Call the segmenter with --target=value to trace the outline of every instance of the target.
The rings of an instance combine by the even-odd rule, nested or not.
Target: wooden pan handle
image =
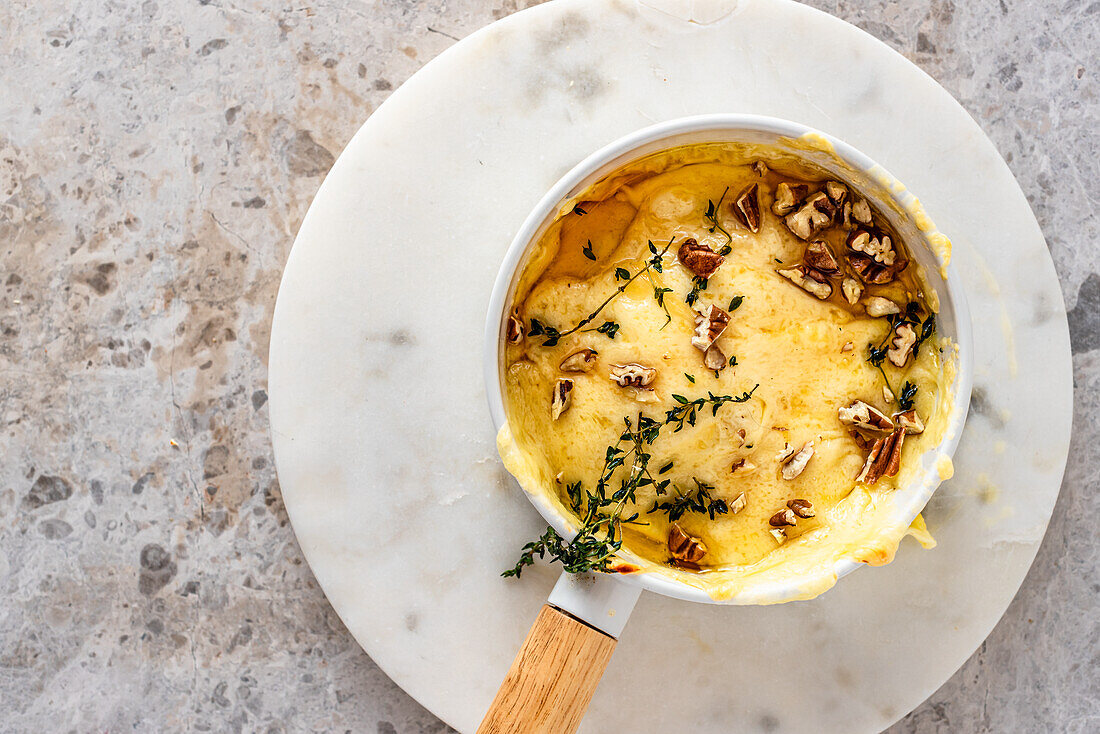
[[[477,734],[572,734],[576,731],[615,648],[616,639],[547,604],[542,609],[524,642],[478,730]]]

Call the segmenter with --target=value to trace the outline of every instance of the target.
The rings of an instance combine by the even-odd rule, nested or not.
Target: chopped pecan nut
[[[803,264],[789,269],[778,269],[777,273],[786,278],[807,292],[822,300],[828,299],[832,292],[832,286],[827,280],[824,275]]]
[[[694,238],[687,238],[678,251],[678,258],[681,264],[698,277],[707,278],[713,276],[717,269],[724,261],[724,257],[703,244],[699,244]]]
[[[808,441],[797,452],[792,454],[782,462],[781,477],[786,480],[792,480],[799,476],[805,469],[809,461],[814,454],[814,448],[813,441]]]
[[[917,336],[915,331],[910,324],[903,322],[896,326],[890,348],[887,352],[887,356],[892,364],[898,367],[904,367],[912,352]]]
[[[816,516],[812,503],[804,499],[794,499],[787,502],[787,506],[797,517],[805,519],[812,518]]]
[[[834,205],[839,207],[847,196],[848,190],[846,186],[836,181],[828,181],[825,186],[825,192],[829,199]]]
[[[784,220],[789,230],[803,240],[809,240],[821,230],[830,224],[835,210],[824,193],[819,192],[810,196],[804,204],[797,210],[787,215]]]
[[[730,322],[730,316],[726,311],[712,304],[708,306],[701,312],[696,312],[695,317],[696,328],[695,333],[691,340],[691,345],[705,353],[724,331]]]
[[[846,301],[851,305],[855,305],[861,296],[863,291],[863,287],[856,279],[849,276],[845,276],[842,281],[841,286],[842,292]]]
[[[587,348],[582,348],[563,359],[559,366],[562,371],[584,373],[589,372],[595,364],[598,351]]]
[[[890,237],[883,233],[867,228],[858,227],[851,230],[846,240],[846,244],[853,252],[860,252],[872,257],[875,262],[889,267],[894,264],[897,254]]]
[[[525,332],[523,323],[518,317],[517,312],[513,311],[508,318],[506,332],[506,339],[507,343],[515,345],[520,343],[524,340]]]
[[[769,524],[773,527],[781,527],[794,526],[797,522],[797,518],[793,510],[786,508],[775,513],[769,520]]]
[[[783,182],[777,186],[775,194],[775,200],[772,206],[773,213],[779,216],[783,216],[793,211],[807,194],[809,190],[808,184],[795,184]]]
[[[747,505],[744,492],[741,492],[729,505],[730,514],[737,514],[744,510]]]
[[[854,347],[853,343],[849,341],[842,346],[841,351],[846,353],[853,351]]]
[[[761,221],[761,213],[758,196],[759,184],[754,182],[737,197],[732,206],[732,210],[736,218],[753,233],[759,232]]]
[[[757,160],[752,163],[751,166],[752,170],[759,176],[761,177],[765,176],[768,172],[769,168],[763,161]]]
[[[556,420],[570,407],[572,398],[572,392],[574,385],[573,379],[559,379],[555,385],[552,394],[551,411],[552,419]]]
[[[867,314],[872,317],[879,318],[894,314],[899,314],[901,310],[897,303],[887,298],[876,296],[869,296],[864,305]]]
[[[852,219],[864,225],[872,225],[872,214],[871,209],[867,201],[861,197],[855,199],[852,206],[851,215]]]
[[[731,473],[740,471],[745,474],[751,473],[756,469],[756,465],[744,459],[740,459],[732,465]]]
[[[702,540],[688,534],[676,523],[672,523],[669,528],[668,547],[674,559],[694,564],[698,563],[707,554],[707,549]]]
[[[924,424],[914,408],[910,410],[893,414],[893,419],[898,427],[904,429],[906,434],[921,434],[924,430]]]
[[[838,408],[838,418],[844,425],[851,425],[858,429],[870,432],[885,433],[894,430],[894,425],[890,418],[873,406],[861,400],[854,400],[849,406]]]
[[[876,440],[872,446],[857,481],[872,485],[876,483],[882,476],[895,476],[900,468],[901,454],[904,441],[905,432],[904,428],[897,428],[887,436]]]
[[[903,258],[898,258],[892,266],[887,267],[876,262],[873,257],[864,253],[856,252],[849,252],[846,257],[850,267],[865,283],[878,284],[890,283],[896,276],[900,272],[908,265],[908,261]]]
[[[708,348],[704,354],[704,365],[709,369],[715,371],[719,371],[727,367],[726,356],[715,343]]]
[[[807,245],[804,258],[806,265],[813,269],[823,273],[830,274],[839,271],[839,262],[826,242],[819,240],[815,240]]]
[[[784,529],[780,528],[773,528],[769,531],[778,544],[781,545],[785,543],[787,539],[786,533]]]
[[[889,387],[884,385],[882,389],[882,393],[884,401],[888,404],[894,402],[895,398],[894,394],[889,388]]]
[[[622,387],[628,386],[637,388],[648,387],[656,377],[658,370],[635,363],[630,363],[622,365],[611,365],[610,378]]]

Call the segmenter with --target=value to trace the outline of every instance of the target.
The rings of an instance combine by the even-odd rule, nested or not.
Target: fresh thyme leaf
[[[729,511],[728,505],[724,500],[711,498],[710,492],[714,490],[713,486],[693,477],[696,487],[694,492],[685,493],[677,487],[677,497],[667,501],[656,501],[647,514],[662,511],[666,513],[670,521],[674,522],[678,520],[685,514],[691,512],[708,515],[712,521],[716,515],[725,514]]]
[[[561,338],[568,336],[580,330],[589,323],[616,297],[624,291],[636,279],[652,269],[661,273],[661,259],[676,239],[672,238],[666,246],[647,260],[645,266],[632,276],[625,268],[616,268],[615,276],[616,280],[626,280],[616,290],[601,303],[595,310],[569,330],[562,332],[549,326],[532,319],[532,325],[528,335],[533,336],[546,336],[543,346],[555,346]],[[613,333],[619,329],[617,325],[609,335],[613,338]],[[595,330],[600,331],[604,328],[612,329],[606,326]]]
[[[670,461],[664,465],[659,469],[658,474],[660,475],[665,473],[670,470],[674,466],[674,462]]]
[[[685,378],[690,382],[694,384],[696,382],[695,377],[687,373],[684,373]]]
[[[739,295],[732,298],[729,304],[727,311],[729,313],[731,313],[741,306],[745,297]]]
[[[712,415],[716,415],[718,409],[723,405],[730,402],[740,403],[749,400],[759,385],[757,386],[739,396],[717,395],[708,392],[708,396],[691,401],[680,395],[672,394],[673,399],[680,404],[666,412],[664,425],[675,425],[674,432],[682,430],[685,424],[694,426],[696,422],[697,411],[707,405],[712,405]]]
[[[918,389],[917,385],[910,382],[906,381],[902,387],[900,393],[897,397],[899,405],[904,412],[912,409],[914,404],[914,399]]]
[[[735,355],[731,355],[729,362],[729,366],[732,367],[736,366],[738,364],[737,359]]]
[[[666,320],[662,326],[661,330],[671,322],[671,315],[664,300],[665,293],[670,293],[674,290],[670,288],[660,287],[654,284],[654,298],[658,304],[666,314]]]
[[[588,240],[586,245],[582,248],[582,252],[587,259],[594,261],[597,259],[593,251],[593,246],[591,240]]]
[[[782,260],[778,258],[774,258],[775,262],[780,264],[784,264]]]
[[[614,339],[620,328],[620,325],[616,322],[608,320],[595,329],[590,329],[585,331],[593,331],[607,335],[609,339]]]
[[[692,279],[693,288],[685,297],[685,301],[689,306],[694,305],[698,298],[698,294],[707,288],[708,284],[708,279],[698,276],[694,276]]]
[[[548,552],[554,557],[560,556],[564,544],[562,538],[553,528],[548,526],[546,532],[537,540],[524,545],[519,560],[512,569],[505,570],[500,576],[520,578],[524,568],[534,564],[534,556],[538,555],[542,559]]]
[[[913,347],[913,354],[914,360],[918,355],[919,347],[934,334],[936,327],[935,315],[931,313],[924,321],[918,333],[916,342]]]
[[[716,205],[712,200],[708,200],[708,207],[704,217],[711,225],[708,231],[712,233],[719,231],[724,235],[727,241],[725,245],[718,251],[720,255],[726,256],[731,250],[732,236],[726,229],[722,227],[718,220],[718,216],[720,212],[721,205],[729,189],[727,186]]]
[[[876,346],[872,344],[868,344],[868,357],[867,361],[875,367],[880,367],[885,359],[887,355],[888,348],[884,345]]]
[[[579,215],[579,216],[583,216],[587,214],[587,211],[578,204],[573,207],[573,212]]]

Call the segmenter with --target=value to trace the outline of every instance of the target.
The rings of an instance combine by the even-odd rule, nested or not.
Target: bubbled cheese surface
[[[649,159],[596,185],[583,202],[584,215],[566,212],[546,231],[524,270],[514,304],[525,323],[535,318],[564,332],[593,312],[619,287],[616,268],[636,274],[650,256],[649,241],[659,249],[672,242],[662,260],[664,272],[644,274],[600,311],[589,328],[611,320],[621,327],[613,340],[595,331],[579,331],[547,347],[538,336],[507,347],[504,381],[508,422],[498,437],[502,456],[523,487],[571,517],[564,487],[576,481],[591,489],[602,471],[607,447],[615,444],[627,419],[644,415],[661,421],[680,395],[690,400],[708,395],[752,395],[748,401],[699,410],[695,426],[665,427],[651,447],[650,471],[673,464],[660,478],[689,493],[697,479],[713,487],[712,496],[731,503],[743,493],[746,505],[740,513],[715,516],[688,512],[678,522],[686,532],[703,540],[708,550],[697,571],[673,567],[667,545],[669,521],[664,512],[647,512],[659,499],[651,486],[639,488],[634,506],[644,524],[624,525],[624,566],[672,576],[726,599],[752,583],[804,580],[803,599],[832,586],[834,563],[843,556],[870,563],[887,563],[908,528],[899,527],[881,498],[913,478],[921,454],[939,442],[946,421],[941,351],[930,342],[902,371],[886,363],[886,375],[895,387],[907,380],[919,386],[915,405],[928,430],[905,441],[903,472],[869,487],[856,483],[867,452],[836,417],[838,408],[860,398],[889,414],[899,409],[883,399],[883,376],[867,360],[868,344],[881,344],[891,326],[835,299],[820,301],[779,276],[775,270],[800,263],[805,246],[770,210],[775,182],[813,173],[776,159],[764,179],[754,171],[744,150],[678,150]],[[698,296],[697,309],[712,303],[725,310],[736,295],[743,299],[716,345],[737,363],[715,374],[703,365],[703,353],[691,345],[696,320],[684,297],[693,289],[692,273],[675,259],[679,244],[688,236],[718,252],[728,238],[703,217],[709,203],[728,190],[717,219],[731,237],[729,255]],[[811,501],[818,515],[788,530],[789,540],[781,546],[770,531],[769,518],[795,498]],[[759,182],[763,223],[754,235],[734,217],[728,202],[753,182]],[[614,364],[637,363],[657,370],[651,392],[618,385],[609,375]],[[796,449],[812,440],[815,454],[800,476],[783,480],[777,455],[788,443]],[[903,303],[924,297],[913,266],[902,279],[867,291]],[[552,387],[562,377],[574,380],[571,405],[556,421],[550,417]],[[562,373],[561,360],[583,347],[599,353],[588,373]],[[655,287],[672,289],[664,298],[668,316],[653,296]],[[582,254],[589,240],[595,261]]]

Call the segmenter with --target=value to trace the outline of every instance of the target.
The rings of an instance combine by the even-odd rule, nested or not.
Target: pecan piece
[[[860,223],[866,225],[871,225],[872,221],[872,213],[869,205],[867,201],[860,197],[853,201],[851,212],[851,218]]]
[[[672,556],[676,560],[696,565],[707,553],[707,549],[702,540],[688,534],[676,523],[672,523],[669,528],[669,532],[667,544]]]
[[[702,311],[696,312],[695,317],[696,326],[695,333],[691,340],[691,345],[702,351],[706,352],[720,335],[724,332],[730,321],[730,316],[726,311],[712,304],[708,306]]]
[[[740,459],[732,465],[731,472],[732,473],[739,471],[745,474],[751,473],[756,469],[756,465],[744,459]]]
[[[807,245],[804,258],[806,265],[815,270],[827,274],[836,273],[839,269],[839,262],[826,242],[822,240],[815,240]]]
[[[882,476],[895,476],[900,468],[901,454],[904,441],[905,432],[904,428],[897,428],[887,436],[876,440],[872,446],[857,481],[872,485],[876,483]]]
[[[851,425],[860,430],[878,433],[886,433],[894,430],[894,422],[883,413],[873,406],[861,400],[854,400],[850,405],[838,409],[838,418],[844,425]]]
[[[763,177],[768,173],[769,169],[766,163],[760,160],[752,162],[751,167],[752,169],[758,176]]]
[[[733,213],[738,220],[753,233],[759,233],[761,221],[761,213],[758,196],[759,184],[754,182],[737,197],[732,206]]]
[[[839,207],[846,198],[848,194],[848,190],[846,186],[836,181],[828,181],[825,186],[825,192],[831,202],[835,206]]]
[[[704,365],[709,369],[715,371],[719,371],[727,367],[726,356],[715,343],[708,348],[704,354]]]
[[[841,286],[842,292],[846,301],[851,305],[855,305],[858,301],[863,291],[863,287],[856,279],[849,276],[845,276],[842,281]]]
[[[775,194],[775,200],[772,206],[773,213],[779,216],[783,216],[793,211],[796,207],[808,193],[809,189],[808,185],[804,184],[795,184],[783,182],[777,186]]]
[[[869,296],[864,305],[867,314],[872,317],[879,318],[894,314],[899,314],[901,310],[897,303],[889,299],[878,296]]]
[[[891,282],[907,265],[908,261],[903,258],[897,259],[893,266],[888,267],[875,262],[874,258],[864,253],[854,252],[847,254],[847,259],[851,268],[865,283],[876,284],[883,284]]]
[[[786,533],[784,529],[780,528],[773,528],[769,531],[778,544],[781,545],[785,543],[787,539]]]
[[[609,378],[624,388],[628,386],[637,388],[648,387],[656,377],[658,370],[635,363],[630,363],[622,365],[612,365]]]
[[[582,348],[563,359],[559,366],[562,371],[569,372],[588,373],[595,364],[598,351],[587,348]]]
[[[784,220],[789,230],[798,237],[804,240],[809,240],[822,229],[830,224],[835,209],[824,193],[820,192],[814,194],[797,210],[787,215]]]
[[[523,323],[518,317],[518,311],[513,311],[508,318],[506,330],[506,342],[513,345],[522,343],[525,335],[525,331]]]
[[[773,527],[779,527],[777,528],[792,526],[796,525],[797,521],[797,517],[792,509],[788,508],[784,508],[775,513],[769,520],[769,524]]]
[[[809,461],[814,454],[814,448],[813,441],[808,441],[798,451],[791,454],[782,461],[781,475],[784,480],[792,480],[799,476],[805,469]]]
[[[747,505],[744,492],[742,492],[729,504],[730,514],[737,514],[744,510]]]
[[[573,379],[558,379],[552,394],[551,411],[552,419],[556,420],[570,407],[572,398],[572,392],[574,385]]]
[[[914,408],[910,410],[893,414],[893,419],[898,427],[904,429],[906,434],[921,434],[924,430],[924,424]]]
[[[897,255],[890,237],[883,233],[868,228],[858,227],[851,230],[846,240],[846,244],[852,251],[863,253],[872,257],[875,262],[887,266],[894,265]]]
[[[699,244],[695,238],[687,238],[678,251],[678,258],[681,263],[696,276],[706,278],[713,276],[717,269],[724,261],[724,257],[703,244]]]
[[[917,338],[915,330],[907,322],[902,322],[895,327],[894,336],[891,343],[891,347],[887,352],[887,356],[892,364],[898,367],[904,367],[911,354]]]
[[[789,269],[779,269],[775,271],[809,293],[822,300],[828,299],[832,292],[832,287],[824,275],[803,264]]]
[[[798,517],[805,519],[812,518],[816,516],[812,503],[804,499],[792,499],[786,503],[788,508]]]

